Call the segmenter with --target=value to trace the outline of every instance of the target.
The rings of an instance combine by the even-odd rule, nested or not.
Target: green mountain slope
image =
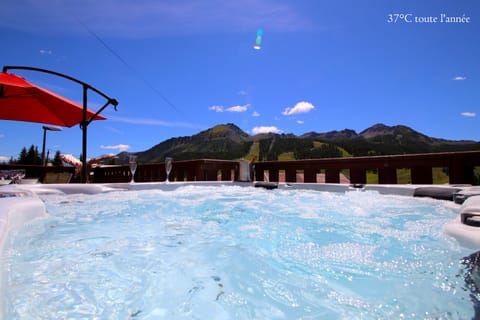
[[[377,124],[359,133],[348,129],[323,133],[310,132],[300,136],[289,134],[264,134],[251,136],[232,123],[216,126],[191,136],[172,138],[162,142],[145,151],[135,153],[139,161],[144,163],[163,162],[165,157],[172,157],[177,160],[203,159],[201,158],[230,160],[239,159],[250,159],[255,158],[259,161],[286,159],[305,159],[376,155],[441,152],[454,151],[480,150],[480,143],[473,141],[454,141],[429,137],[406,126],[388,126],[381,124]]]
[[[226,160],[242,158],[249,150],[252,143],[249,135],[233,124],[228,124],[224,125],[219,125],[192,136],[172,138],[156,145],[150,149],[145,151],[136,153],[140,162],[160,162],[164,161],[165,157],[172,157],[176,160],[184,160],[208,158],[209,159],[224,159]]]

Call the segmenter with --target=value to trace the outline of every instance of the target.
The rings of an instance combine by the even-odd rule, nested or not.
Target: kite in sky
[[[260,50],[261,49],[261,45],[263,33],[263,31],[260,27],[257,31],[256,38],[256,44],[252,47],[256,50]]]

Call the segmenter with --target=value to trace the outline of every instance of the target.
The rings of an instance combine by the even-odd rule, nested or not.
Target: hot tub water
[[[5,278],[5,319],[62,319],[66,318],[131,319],[381,319],[468,319],[474,315],[469,291],[463,280],[460,259],[472,252],[458,246],[455,241],[442,234],[442,226],[456,215],[458,210],[441,201],[394,196],[384,196],[374,192],[358,192],[336,193],[302,190],[268,190],[240,187],[201,187],[189,186],[170,191],[159,190],[116,192],[95,195],[43,196],[50,216],[46,219],[36,220],[20,229],[7,246],[3,263]]]

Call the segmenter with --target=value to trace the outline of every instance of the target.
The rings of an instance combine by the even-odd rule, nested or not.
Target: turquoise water
[[[4,297],[5,319],[470,319],[473,315],[473,307],[461,273],[460,258],[472,253],[441,233],[443,225],[454,218],[459,210],[452,204],[436,200],[381,195],[371,192],[332,193],[302,190],[269,190],[240,187],[198,187],[190,186],[167,192],[158,190],[118,192],[99,195],[48,196],[44,198],[51,217],[37,220],[21,229],[6,249],[3,265],[7,290]]]

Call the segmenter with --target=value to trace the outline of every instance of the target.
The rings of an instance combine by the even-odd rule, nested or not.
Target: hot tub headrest
[[[475,220],[480,219],[480,196],[474,196],[467,198],[460,208],[460,218],[462,223],[465,224],[467,220]]]
[[[415,189],[414,193],[414,197],[428,197],[441,200],[446,200],[453,201],[454,197],[454,193],[455,194],[462,189],[459,188],[449,187],[419,187]]]
[[[460,208],[460,214],[468,212],[471,213],[475,213],[480,214],[480,196],[473,196],[468,198],[467,198]]]

